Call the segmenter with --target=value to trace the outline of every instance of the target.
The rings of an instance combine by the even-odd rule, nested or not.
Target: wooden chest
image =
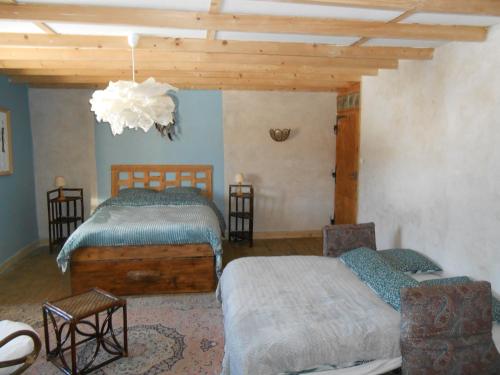
[[[209,244],[187,244],[183,245],[128,246],[112,247],[93,247],[81,248],[73,252],[71,259],[71,285],[73,294],[82,292],[91,288],[97,287],[117,295],[132,295],[174,293],[203,292],[213,291],[216,285],[215,260],[212,249]]]

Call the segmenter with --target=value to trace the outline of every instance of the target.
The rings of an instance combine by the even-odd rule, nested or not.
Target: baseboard
[[[24,247],[18,251],[12,256],[4,261],[0,264],[0,273],[2,273],[14,264],[18,262],[20,260],[28,256],[35,250],[41,246],[43,245],[43,241],[42,241],[37,240],[33,242]]]
[[[255,232],[253,238],[256,239],[272,239],[295,238],[322,238],[322,230],[312,230],[310,231],[291,231],[269,232]]]

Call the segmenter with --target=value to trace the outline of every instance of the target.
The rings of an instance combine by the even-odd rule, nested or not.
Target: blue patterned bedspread
[[[170,244],[203,243],[209,243],[213,249],[216,260],[216,272],[220,277],[221,269],[222,248],[221,235],[225,229],[224,219],[221,213],[213,203],[202,196],[195,194],[185,194],[130,191],[128,193],[107,200],[100,205],[91,217],[76,230],[68,239],[59,253],[57,261],[63,272],[66,270],[72,251],[82,247]]]

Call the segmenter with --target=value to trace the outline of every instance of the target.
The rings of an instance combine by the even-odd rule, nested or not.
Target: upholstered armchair
[[[0,375],[17,375],[22,373],[35,362],[41,348],[41,342],[36,332],[29,326],[23,323],[4,320],[0,322]]]
[[[492,321],[491,288],[488,282],[474,282],[465,284],[441,286],[424,286],[413,288],[402,288],[401,293],[401,332],[402,374],[407,375],[496,375],[500,374],[500,356],[492,339]]]
[[[361,247],[365,247],[376,250],[375,225],[374,223],[365,223],[367,224],[339,225],[335,225],[325,226],[323,229],[323,256],[337,257],[348,251]]]

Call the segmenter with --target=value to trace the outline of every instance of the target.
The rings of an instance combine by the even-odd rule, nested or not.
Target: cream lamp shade
[[[63,176],[58,176],[56,177],[55,178],[55,185],[57,188],[61,188],[65,186],[66,184],[65,180]]]
[[[235,176],[235,182],[238,184],[242,184],[244,178],[242,173],[237,173]]]

